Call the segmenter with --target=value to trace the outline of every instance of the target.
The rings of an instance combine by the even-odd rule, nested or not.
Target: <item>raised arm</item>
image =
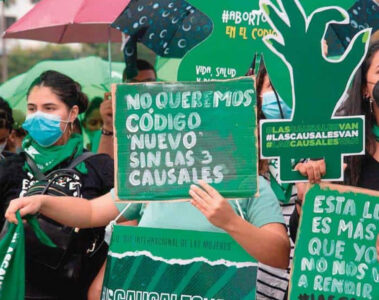
[[[18,224],[15,214],[19,209],[22,217],[28,214],[34,214],[38,212],[60,223],[73,227],[85,228],[105,226],[118,215],[119,211],[113,201],[110,192],[100,197],[89,201],[85,199],[73,197],[58,197],[43,195],[37,195],[29,197],[19,198],[11,201],[5,215],[8,221]]]
[[[190,193],[192,198],[191,203],[201,211],[212,224],[224,230],[232,236],[249,254],[262,263],[275,267],[283,268],[287,268],[289,263],[289,258],[290,244],[284,225],[279,223],[271,223],[258,227],[250,223],[238,216],[227,201],[212,187],[203,181],[198,181],[202,188],[195,185],[191,186]]]

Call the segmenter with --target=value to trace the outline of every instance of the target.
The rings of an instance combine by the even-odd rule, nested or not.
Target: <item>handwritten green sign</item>
[[[115,142],[116,156],[116,195],[121,200],[134,200],[138,201],[188,199],[189,186],[201,179],[211,184],[225,197],[252,197],[257,191],[257,164],[255,96],[252,78],[243,78],[229,81],[210,82],[125,84],[117,85],[114,100],[116,137]]]
[[[166,300],[255,299],[255,294],[257,262],[228,235],[223,233],[217,233],[181,230],[175,230],[156,228],[147,228],[123,226],[114,226],[107,262],[101,300],[137,299]]]
[[[293,112],[291,120],[277,121],[265,120],[261,122],[261,153],[264,158],[280,158],[280,179],[284,182],[306,179],[293,169],[294,163],[303,158],[324,158],[327,166],[325,179],[341,180],[343,175],[342,164],[343,155],[362,154],[364,150],[364,116],[339,118],[333,117],[337,103],[342,101],[348,87],[349,81],[359,66],[367,50],[370,29],[366,29],[359,32],[352,41],[349,48],[339,61],[331,61],[323,54],[321,44],[327,26],[330,22],[347,20],[348,16],[346,11],[339,7],[326,7],[316,10],[310,15],[306,15],[302,6],[298,0],[279,1],[282,6],[276,6],[268,0],[261,0],[260,4],[266,15],[268,21],[278,35],[265,36],[264,41],[269,48],[284,61],[290,71],[292,88]]]
[[[379,194],[368,190],[350,188],[340,191],[341,187],[329,185],[322,187],[316,185],[307,192],[303,208],[295,249],[293,270],[290,287],[290,300],[363,299],[375,300],[379,298],[379,266],[375,244],[379,228]]]

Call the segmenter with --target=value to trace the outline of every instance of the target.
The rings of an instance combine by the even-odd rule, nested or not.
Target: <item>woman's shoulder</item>
[[[92,155],[87,158],[86,161],[87,162],[94,164],[101,163],[112,163],[113,165],[113,160],[108,154],[100,153],[91,153]],[[88,153],[87,151],[86,153]]]
[[[253,224],[259,227],[269,223],[284,223],[283,217],[281,213],[279,203],[272,189],[271,189],[269,181],[262,176],[259,176],[257,180],[258,184],[258,188],[257,195],[248,199],[245,203],[245,207],[244,209],[247,216],[248,221]]]
[[[277,200],[276,196],[272,189],[269,181],[264,177],[260,175],[259,177],[258,175],[258,197],[256,198],[266,198],[273,199]]]
[[[103,172],[107,172],[105,173],[112,172],[113,174],[114,166],[114,162],[112,158],[108,155],[106,154],[96,153],[92,153],[93,155],[89,157],[85,160],[86,166],[91,168],[98,172],[102,173]]]
[[[109,155],[105,154],[94,154],[86,159],[85,162],[88,172],[84,177],[91,181],[96,182],[98,184],[105,185],[107,190],[112,187],[113,187],[114,183],[114,164],[113,160]]]

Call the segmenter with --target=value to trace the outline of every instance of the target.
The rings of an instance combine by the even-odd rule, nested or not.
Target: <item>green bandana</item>
[[[279,201],[285,204],[288,204],[290,201],[292,194],[293,183],[285,183],[279,184],[276,180],[273,175],[270,174],[270,184],[273,191],[277,197]]]
[[[374,124],[372,131],[375,137],[377,142],[379,142],[379,126],[375,125]]]
[[[23,150],[32,158],[41,172],[44,173],[53,169],[58,165],[66,160],[70,158],[74,159],[75,158],[83,153],[83,140],[81,135],[77,134],[72,134],[70,138],[66,144],[62,145],[46,147],[46,148],[41,146],[37,143],[28,135],[24,139],[22,145]],[[88,171],[86,167],[84,161],[75,167],[79,172],[86,175]],[[27,163],[27,162],[25,162],[24,169],[33,172]]]

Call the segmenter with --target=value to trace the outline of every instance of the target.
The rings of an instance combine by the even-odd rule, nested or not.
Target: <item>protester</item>
[[[5,149],[10,152],[13,153],[18,153],[22,151],[22,142],[27,133],[26,132],[22,127],[22,125],[25,120],[25,113],[20,110],[16,109],[12,109],[12,114],[14,121],[12,128],[12,130],[8,138],[7,144]]]
[[[191,206],[189,202],[179,202],[163,203],[151,202],[147,205],[133,204],[123,214],[126,220],[133,220],[141,216],[138,226],[165,228],[190,229],[204,231],[226,231],[240,243],[252,256],[268,265],[276,267],[287,268],[289,253],[289,242],[284,223],[277,200],[271,189],[267,180],[259,176],[259,197],[228,202],[216,191],[204,182],[200,182],[201,188],[193,185],[189,192],[192,198],[191,203],[195,206]],[[12,212],[19,209],[22,215],[40,210],[45,215],[60,222],[80,227],[99,226],[105,225],[115,218],[124,207],[115,205],[112,192],[91,202],[75,202],[75,208],[72,204],[73,198],[66,197],[58,199],[49,196],[20,198],[12,202],[7,214],[9,220],[12,220]]]
[[[101,128],[103,124],[102,118],[100,112],[100,106],[103,100],[101,97],[95,97],[91,102],[86,112],[85,113],[84,118],[82,122],[82,128],[84,129],[83,136],[84,140],[85,148],[93,152],[97,152],[101,136]]]
[[[364,115],[365,119],[365,146],[366,154],[362,156],[351,156],[346,159],[346,166],[344,180],[344,184],[379,191],[379,93],[374,94],[374,87],[376,87],[375,91],[379,91],[379,40],[370,45],[366,56],[362,64],[355,74],[354,80],[347,99],[342,110],[347,116]],[[308,177],[310,183],[318,183],[326,172],[326,168],[324,160],[310,161],[298,164],[296,168],[301,174]],[[301,210],[300,203],[294,211],[291,217],[291,238],[295,241],[299,219],[299,214]],[[304,197],[304,184],[297,184],[298,188],[298,197],[301,202]]]
[[[257,103],[259,115],[259,119],[290,119],[292,111],[279,95],[274,88],[267,73],[263,60],[261,59],[259,70],[256,79],[256,83]],[[279,300],[286,299],[288,290],[289,276],[289,267],[285,270],[271,267],[263,264],[259,264],[257,284],[257,299],[275,299]],[[295,205],[296,193],[296,188],[294,184],[283,184],[279,179],[278,160],[269,160],[267,166],[263,167],[266,171],[266,176],[270,181],[270,185],[278,200],[288,229],[289,224],[289,219]],[[294,247],[293,243],[291,243],[290,260],[290,265],[292,260]]]
[[[114,159],[113,138],[113,113],[111,97],[111,93],[106,93],[103,101],[100,107],[100,111],[103,122],[102,133],[98,150],[98,153],[103,153],[107,154]],[[135,83],[156,81],[156,72],[153,66],[148,62],[144,60],[138,59],[137,62],[138,73],[136,77],[128,79],[126,69],[124,69],[123,76],[123,82],[133,82]]]
[[[101,131],[101,135],[99,145],[97,151],[99,153],[103,153],[107,154],[114,159],[113,135],[114,131],[113,126],[113,110],[111,98],[111,93],[105,93],[104,97],[104,101],[100,104],[100,112],[103,124]],[[123,74],[123,82],[131,82],[135,83],[142,82],[147,82],[156,81],[156,72],[153,66],[148,62],[144,60],[138,59],[137,64],[138,74],[133,78],[127,79],[127,71],[125,67]],[[96,277],[89,290],[88,296],[88,300],[99,299],[101,291],[103,278],[105,270],[105,263]],[[122,222],[123,225],[137,225],[137,223],[134,219],[133,221]]]
[[[137,67],[138,71],[137,76],[136,76],[132,78],[127,78],[127,69],[125,68],[123,72],[123,82],[130,82],[134,83],[143,82],[151,82],[156,81],[157,77],[157,75],[154,66],[147,61],[141,59],[137,59]]]
[[[11,154],[5,151],[4,151],[7,145],[8,140],[10,135],[12,131],[14,121],[13,118],[12,114],[12,110],[9,105],[4,99],[0,97],[0,161]]]
[[[11,200],[31,193],[41,186],[47,185],[44,181],[38,180],[39,173],[47,174],[67,167],[74,159],[79,157],[84,153],[82,136],[73,132],[73,123],[77,116],[86,110],[88,103],[87,97],[81,90],[80,85],[67,76],[54,71],[45,71],[30,86],[27,97],[27,118],[22,127],[29,132],[22,143],[23,152],[0,162],[0,192],[2,196],[1,209],[5,209]],[[32,254],[34,250],[39,244],[28,244],[28,234],[26,238],[26,299],[86,299],[86,293],[89,285],[106,257],[107,247],[100,241],[104,233],[103,229],[76,232],[72,228],[69,232],[79,245],[92,246],[98,250],[88,261],[87,265],[81,264],[83,268],[79,274],[75,273],[78,269],[56,270],[46,267],[47,263],[37,264]],[[77,175],[72,178],[61,176],[58,188],[70,195],[76,195],[79,191],[83,198],[90,199],[100,196],[108,192],[113,186],[113,161],[106,155],[95,155],[76,165],[75,170]],[[70,247],[64,258],[70,267],[76,268],[81,254],[71,253]],[[63,229],[55,228],[49,235],[57,243],[64,242],[56,239]],[[61,272],[75,272],[70,275],[78,277],[74,283],[66,278]],[[92,238],[95,234],[98,241],[95,246]],[[53,258],[48,255],[42,258],[48,260]],[[46,216],[41,216],[46,224]],[[75,254],[75,261],[70,258]],[[27,156],[32,160],[27,162]],[[74,197],[78,201],[82,200]]]

